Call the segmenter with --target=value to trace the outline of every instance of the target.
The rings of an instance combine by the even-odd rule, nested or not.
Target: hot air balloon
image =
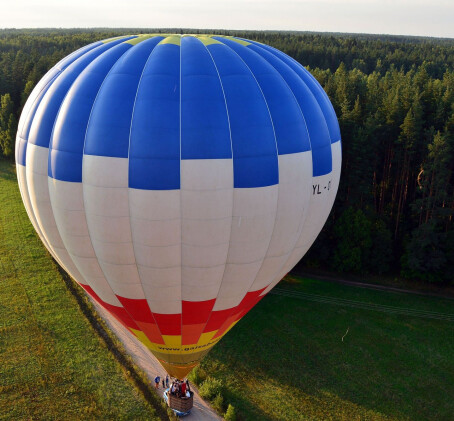
[[[324,90],[305,68],[282,52],[260,43],[231,36],[151,34],[119,37],[89,44],[66,57],[48,72],[33,90],[21,114],[16,143],[17,175],[22,198],[32,224],[49,252],[82,288],[117,319],[156,356],[168,373],[181,379],[303,257],[323,227],[336,196],[341,168],[340,130],[333,108]]]

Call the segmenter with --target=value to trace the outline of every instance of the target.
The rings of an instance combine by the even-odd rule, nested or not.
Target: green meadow
[[[223,400],[232,404],[243,420],[440,420],[453,421],[454,414],[454,300],[365,289],[287,275],[285,280],[244,317],[208,355],[202,363],[199,376],[221,379]]]
[[[67,287],[56,265],[36,235],[23,206],[17,185],[14,164],[0,159],[0,397],[0,420],[27,420],[124,419],[151,420],[168,419],[161,408],[155,409],[131,377],[131,373],[119,363],[104,341],[96,333],[81,310],[75,297]]]
[[[222,399],[215,404],[224,412],[228,403],[234,406],[238,420],[453,420],[454,409],[454,300],[365,289],[287,275],[285,280],[242,319],[206,357],[197,373],[202,385],[204,378],[220,380]],[[0,160],[0,317],[0,419],[12,420],[33,419],[119,419],[150,420],[167,418],[161,407],[148,396],[96,332],[80,308],[74,289],[64,278],[34,232],[20,198],[13,164]]]

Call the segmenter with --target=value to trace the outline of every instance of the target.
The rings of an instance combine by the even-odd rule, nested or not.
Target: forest
[[[375,35],[264,31],[203,31],[191,29],[136,29],[69,29],[0,30],[0,156],[13,161],[17,122],[26,99],[38,81],[56,62],[76,49],[95,41],[123,34],[164,32],[193,33],[204,32],[238,36],[269,44],[287,53],[309,69],[323,87],[332,101],[338,117],[342,136],[343,159],[341,182],[335,204],[328,221],[318,239],[299,265],[325,269],[338,273],[373,274],[400,277],[418,282],[453,284],[454,244],[454,39]]]

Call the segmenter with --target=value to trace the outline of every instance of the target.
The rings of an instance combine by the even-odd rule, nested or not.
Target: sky
[[[273,30],[286,30],[414,35],[454,38],[454,0],[210,0],[136,0],[132,1],[118,0],[0,0],[0,28],[73,27],[174,28],[224,29]]]

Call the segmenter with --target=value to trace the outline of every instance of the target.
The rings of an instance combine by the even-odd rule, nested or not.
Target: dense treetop
[[[341,129],[343,145],[343,166],[339,193],[328,223],[302,264],[323,267],[338,271],[400,274],[411,279],[435,282],[454,282],[451,270],[454,260],[454,40],[418,37],[283,32],[210,31],[171,29],[136,29],[119,30],[105,29],[73,30],[40,29],[30,30],[0,29],[0,153],[8,159],[13,155],[17,121],[23,104],[36,83],[56,62],[76,49],[94,41],[128,33],[155,32],[197,33],[205,32],[244,37],[271,45],[285,52],[309,68],[327,92],[336,110]]]

